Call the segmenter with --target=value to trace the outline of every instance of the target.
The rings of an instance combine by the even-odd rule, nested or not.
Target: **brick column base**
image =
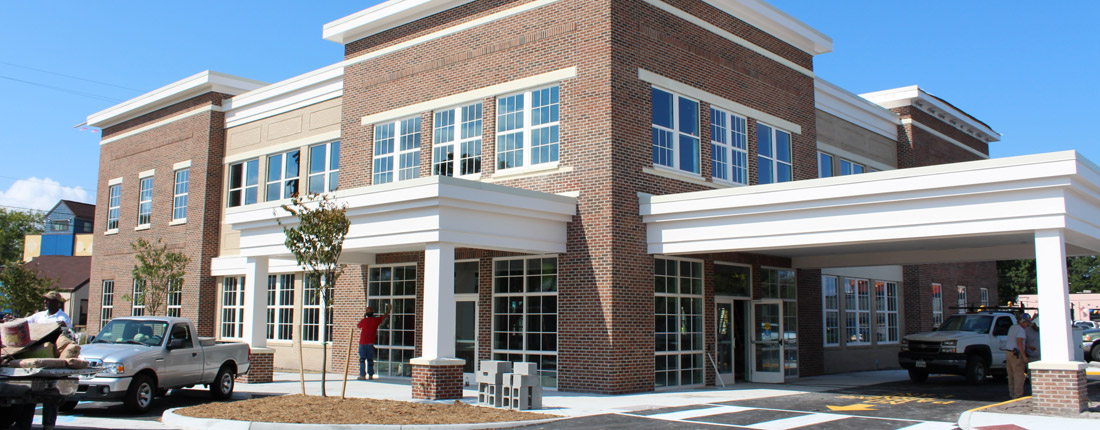
[[[1040,413],[1053,414],[1079,413],[1088,409],[1086,364],[1078,362],[1064,363],[1053,363],[1040,361],[1030,364],[1032,383],[1033,401]]]
[[[439,358],[433,359],[415,358],[410,361],[412,368],[412,399],[438,400],[445,399],[459,399],[463,397],[463,367],[466,360],[447,358]]]
[[[249,383],[268,383],[273,381],[273,362],[275,350],[267,348],[252,348],[249,354],[249,361],[250,365],[249,372],[245,375],[241,375],[236,378],[236,382]]]

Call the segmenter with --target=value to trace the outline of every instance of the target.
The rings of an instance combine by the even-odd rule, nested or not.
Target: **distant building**
[[[26,267],[37,271],[40,277],[50,279],[55,282],[54,290],[58,291],[66,300],[62,308],[71,317],[74,327],[82,328],[86,325],[88,304],[88,285],[90,277],[91,256],[72,256],[45,255],[37,257],[25,264]]]
[[[1069,294],[1070,308],[1070,315],[1071,319],[1076,321],[1083,320],[1088,321],[1094,313],[1100,316],[1100,293],[1095,293],[1087,292],[1085,293],[1079,293]],[[1037,308],[1039,305],[1039,298],[1037,294],[1027,294],[1023,295],[1019,295],[1017,300],[1018,304],[1027,307],[1033,307]]]
[[[23,261],[28,262],[40,255],[75,256],[92,256],[92,234],[95,218],[95,205],[65,200],[60,200],[47,214],[43,227],[43,233],[39,235],[27,235],[25,241]]]

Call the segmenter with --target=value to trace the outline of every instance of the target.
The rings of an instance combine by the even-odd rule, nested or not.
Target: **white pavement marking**
[[[729,413],[733,413],[756,409],[754,408],[731,406],[716,406],[708,408],[688,410],[649,415],[642,415],[642,417],[666,420],[684,420],[701,417]]]
[[[949,430],[958,429],[955,423],[928,421],[930,422],[923,422],[915,425],[902,428],[896,430]]]
[[[811,413],[811,414],[751,424],[747,426],[755,429],[772,430],[784,430],[850,418],[852,416],[833,414]]]

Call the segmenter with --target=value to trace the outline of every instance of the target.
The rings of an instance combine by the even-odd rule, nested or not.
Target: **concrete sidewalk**
[[[1019,401],[1024,399],[1018,399],[972,410],[963,413],[960,417],[958,423],[959,427],[964,430],[979,430],[989,428],[1007,428],[1029,430],[1039,430],[1056,428],[1071,429],[1087,429],[1100,428],[1100,412],[1095,407],[1077,417],[1062,417],[1018,414],[995,412],[988,412],[990,408]],[[1094,405],[1100,400],[1096,394],[1095,385],[1100,384],[1100,362],[1092,362],[1086,371],[1090,387],[1090,402]]]

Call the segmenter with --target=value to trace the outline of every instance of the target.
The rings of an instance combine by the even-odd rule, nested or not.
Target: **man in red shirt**
[[[361,331],[359,343],[359,360],[360,370],[358,380],[374,379],[374,363],[375,349],[374,345],[377,341],[377,331],[379,326],[388,318],[390,311],[390,307],[387,303],[386,310],[383,316],[379,317],[374,316],[373,308],[368,306],[363,319],[358,323],[358,327]],[[364,360],[368,366],[364,368]]]

